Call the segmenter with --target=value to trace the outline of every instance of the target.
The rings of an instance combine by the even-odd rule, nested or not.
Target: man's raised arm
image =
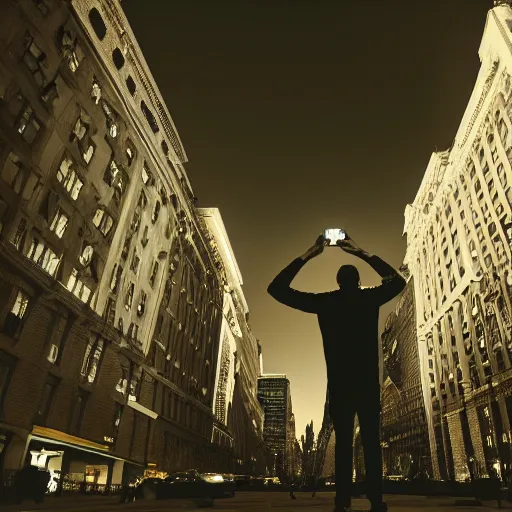
[[[383,304],[391,300],[399,294],[406,287],[406,281],[393,267],[377,256],[368,253],[359,247],[349,238],[337,243],[345,251],[356,256],[365,261],[382,277],[382,285],[368,289],[367,292],[371,294],[379,304]]]
[[[316,313],[318,309],[319,300],[321,295],[319,294],[303,292],[291,288],[291,283],[305,263],[322,252],[324,248],[325,244],[323,237],[319,237],[314,245],[300,257],[296,259],[286,267],[277,275],[269,286],[267,290],[270,295],[279,302],[288,306],[305,312]]]

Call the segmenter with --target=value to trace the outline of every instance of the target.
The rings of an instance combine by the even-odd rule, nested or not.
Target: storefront
[[[77,492],[101,494],[115,492],[119,490],[124,481],[143,475],[145,467],[135,462],[117,457],[111,453],[111,447],[107,444],[100,444],[55,430],[44,427],[34,426],[27,443],[25,463],[37,467],[50,473],[50,480],[48,486],[48,493]]]

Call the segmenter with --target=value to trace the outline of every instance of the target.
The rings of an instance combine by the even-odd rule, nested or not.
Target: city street
[[[117,497],[80,496],[80,497],[48,498],[43,505],[35,505],[29,501],[20,506],[9,506],[2,508],[2,512],[26,512],[43,510],[65,512],[74,512],[141,511],[145,512],[183,510],[199,510],[199,507],[188,501],[177,500],[143,501],[125,505],[119,505]],[[316,512],[332,512],[334,493],[328,492],[318,493],[316,498],[312,498],[310,493],[296,493],[297,499],[292,502],[287,492],[255,493],[243,492],[237,494],[233,499],[221,500],[215,502],[213,509],[219,512],[226,512],[265,511],[269,509],[278,509],[282,512],[291,512],[312,509]],[[455,510],[462,512],[472,510],[498,510],[496,502],[485,502],[482,506],[456,505],[454,498],[440,498],[416,496],[387,496],[386,500],[391,512],[418,512],[424,510],[435,510],[439,512]],[[369,502],[364,499],[355,499],[352,506],[355,512],[369,510]],[[512,504],[504,502],[503,509],[512,509]]]

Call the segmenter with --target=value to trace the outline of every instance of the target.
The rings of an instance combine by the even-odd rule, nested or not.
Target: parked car
[[[199,472],[195,470],[175,473],[170,475],[164,479],[158,478],[144,478],[137,484],[133,490],[133,499],[191,499],[197,506],[204,507],[209,507],[213,506],[213,500],[220,499],[230,498],[234,496],[234,487],[232,482],[226,482],[222,475],[209,473],[205,474]]]

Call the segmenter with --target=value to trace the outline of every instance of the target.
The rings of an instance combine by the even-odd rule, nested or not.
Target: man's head
[[[352,265],[342,265],[338,271],[337,276],[337,282],[340,288],[356,288],[360,286],[360,278],[359,273],[356,267]]]

